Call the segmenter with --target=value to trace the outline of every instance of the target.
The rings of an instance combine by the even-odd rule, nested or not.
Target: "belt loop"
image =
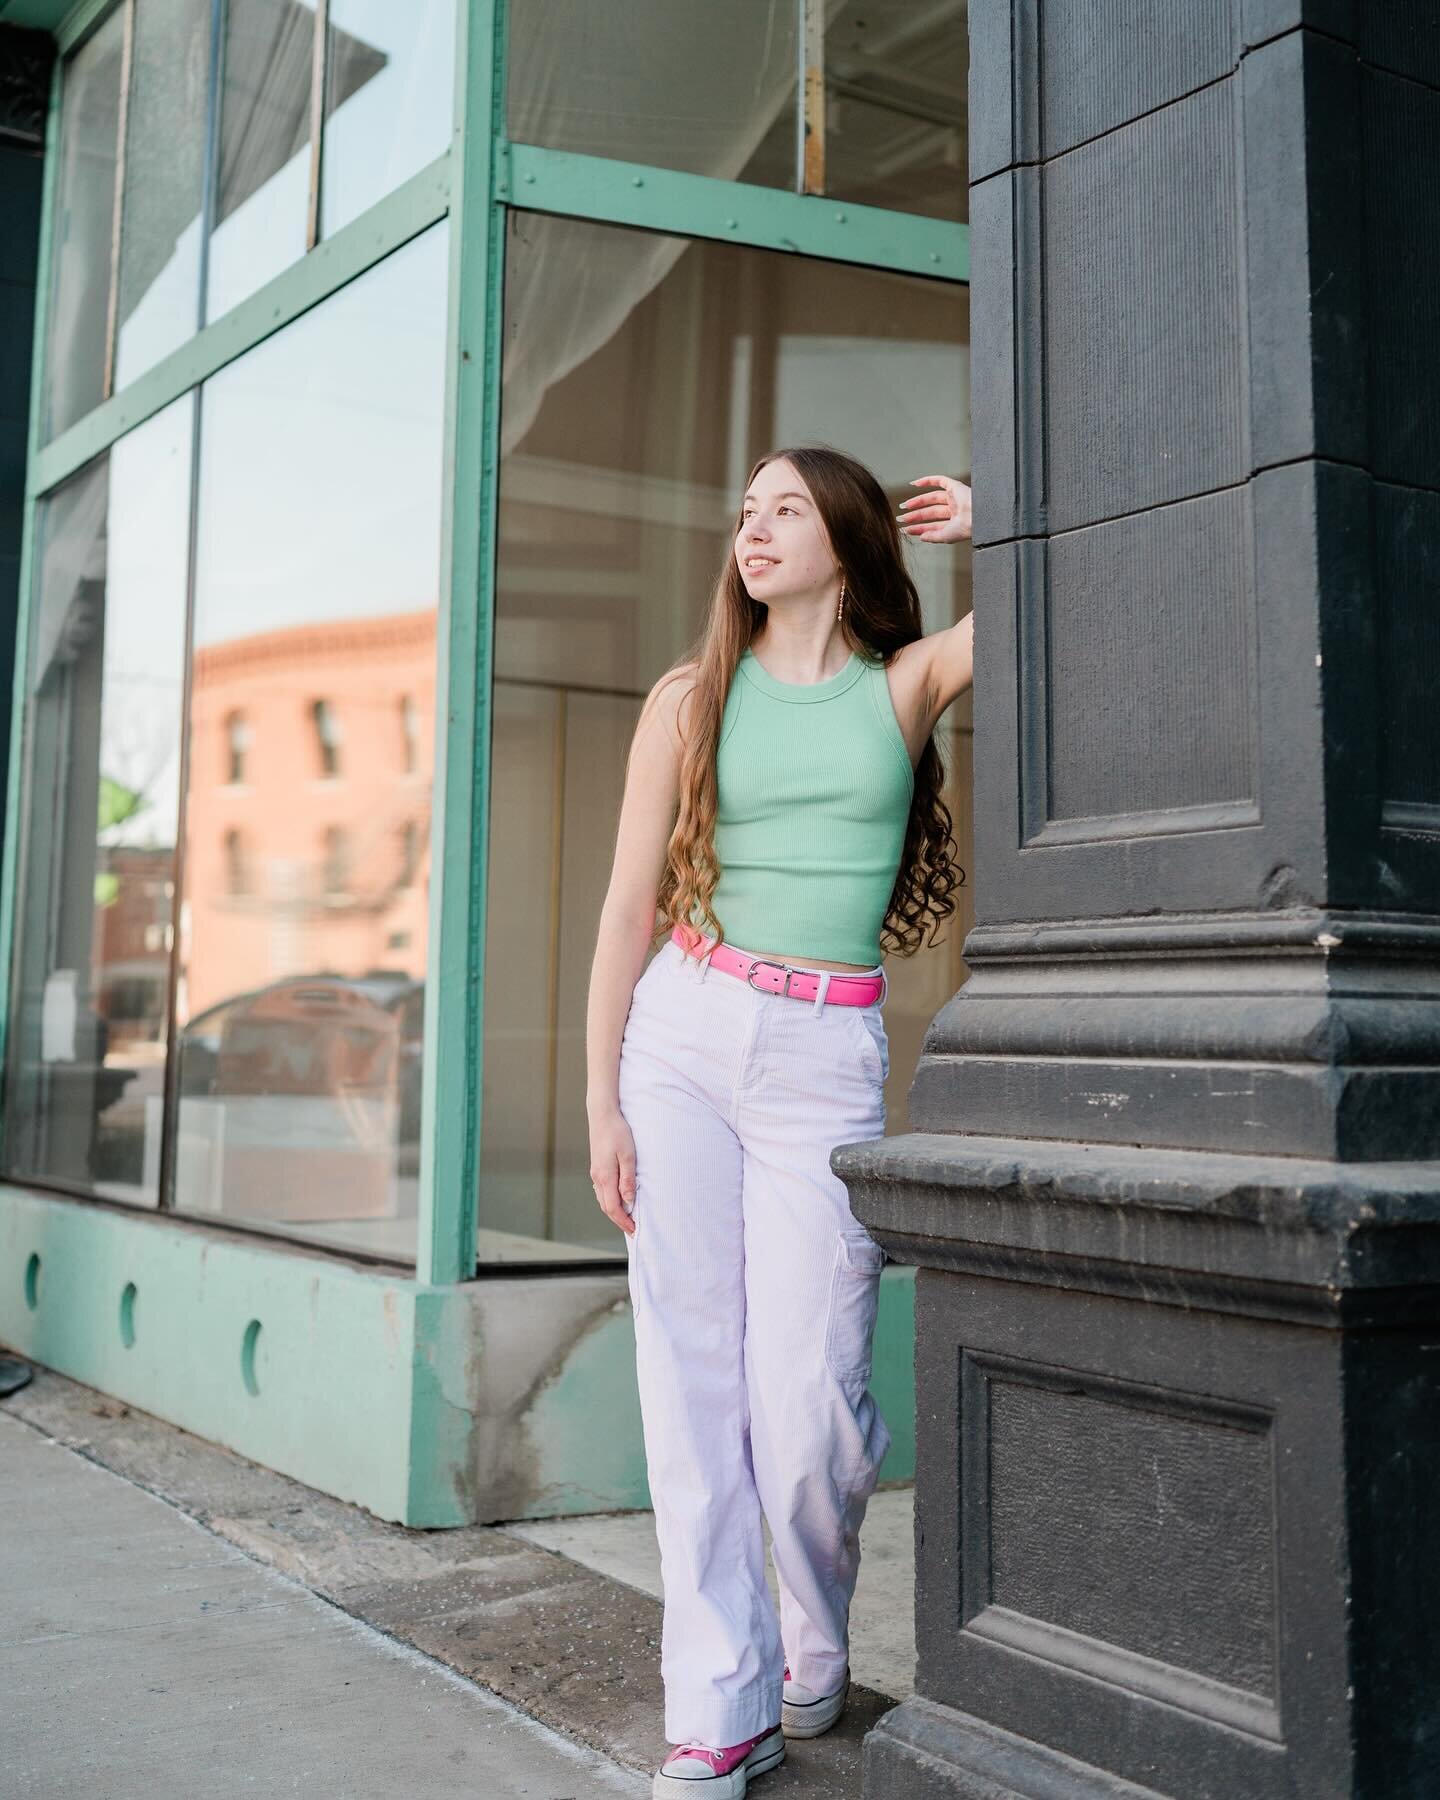
[[[697,980],[703,981],[710,970],[710,959],[716,944],[712,941],[703,954],[697,961]]]
[[[882,983],[882,990],[879,1000],[879,1004],[883,1007],[888,997],[888,977],[882,965],[880,972]]]
[[[814,1013],[818,1014],[822,1012],[825,1004],[831,979],[831,971],[821,970],[819,984],[813,1006]]]

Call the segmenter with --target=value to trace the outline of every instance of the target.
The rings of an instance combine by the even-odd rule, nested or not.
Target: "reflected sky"
[[[196,643],[202,645],[298,623],[432,608],[439,591],[439,533],[418,540],[413,521],[436,516],[443,475],[442,431],[448,226],[442,222],[206,383],[203,401]]]
[[[213,378],[204,388],[200,481],[200,536],[196,644],[206,645],[299,623],[433,609],[439,593],[439,533],[433,528],[443,477],[444,321],[449,227],[441,223]],[[191,424],[189,396],[117,442],[111,454],[106,657],[114,701],[105,726],[114,744],[142,745],[157,675],[175,662],[174,619],[168,609],[144,603],[148,593],[183,591],[187,547],[183,511],[174,496],[188,478]],[[154,818],[175,822],[179,770],[172,759],[155,778]]]
[[[311,154],[307,128],[315,0],[234,0],[225,96],[227,145],[219,221],[211,237],[205,316],[212,322],[304,255]],[[331,0],[329,96],[322,160],[322,236],[332,235],[444,152],[451,136],[455,23],[454,0],[418,0],[401,8],[389,0]],[[139,291],[128,293],[117,337],[117,383],[132,381],[192,335],[196,327],[203,230],[196,196],[193,216],[170,225],[173,237],[155,272]],[[203,82],[181,84],[176,72],[138,64],[131,131],[137,146],[157,136],[148,108],[165,111],[162,130],[180,138],[173,156],[192,157],[203,134]],[[141,165],[136,170],[153,186],[158,176]],[[194,56],[209,49],[198,43],[187,46]],[[128,218],[140,216],[127,196]],[[136,196],[153,208],[153,195]]]

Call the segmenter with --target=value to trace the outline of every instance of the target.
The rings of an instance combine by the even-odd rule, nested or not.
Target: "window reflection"
[[[247,895],[250,890],[250,880],[248,854],[242,833],[233,828],[225,833],[225,848],[227,883],[226,892],[233,897]]]
[[[316,16],[315,0],[229,0],[223,44],[219,182],[208,278],[207,317],[213,321],[304,254],[309,236],[312,171],[311,146]],[[330,0],[326,41],[323,146],[320,173],[320,230],[328,235],[346,224],[444,151],[450,139],[454,58],[454,0],[419,0],[401,7],[388,0]]]
[[[215,222],[210,245],[206,314],[213,321],[300,257],[306,248],[310,162],[311,95],[315,24],[315,0],[228,0],[222,46],[219,167]]]
[[[204,390],[195,584],[194,761],[190,772],[180,947],[178,1117],[175,1144],[175,1205],[310,1239],[404,1258],[414,1255],[439,566],[447,226],[437,226],[212,379]],[[394,723],[407,696],[412,706],[413,769]],[[224,721],[243,721],[243,784],[231,780],[235,742]],[[414,866],[405,880],[395,843],[408,829]]]
[[[401,7],[392,0],[330,0],[321,215],[323,235],[331,235],[446,150],[450,138],[454,76],[455,0],[409,0]]]
[[[797,0],[628,0],[624,6],[596,6],[592,0],[510,0],[508,131],[515,141],[770,186],[792,187],[796,170]]]
[[[226,720],[227,782],[231,784],[242,784],[245,779],[246,757],[250,743],[250,727],[243,712],[236,711],[229,714]]]
[[[846,0],[829,10],[825,32],[826,102],[826,192],[835,197],[894,210],[958,221],[968,218],[968,8],[965,0]]]
[[[322,698],[312,701],[310,709],[320,772],[325,778],[340,774],[340,755],[341,733],[339,722],[330,703]]]
[[[117,10],[64,66],[62,126],[52,234],[52,280],[45,366],[46,395],[44,436],[49,439],[65,429],[103,399],[111,269],[123,44],[123,19]]]
[[[779,443],[820,440],[845,447],[873,467],[897,502],[915,473],[968,470],[968,290],[879,272],[532,215],[512,215],[507,278],[487,941],[480,1254],[485,1262],[624,1256],[617,1234],[596,1208],[588,1177],[584,1029],[590,958],[609,873],[627,749],[645,692],[691,643],[727,543],[731,516],[755,456]],[[904,1128],[904,1091],[927,1024],[960,982],[964,917],[954,917],[941,943],[910,959],[890,958],[891,1129]],[[969,550],[909,548],[928,630],[952,623],[969,609]],[[960,861],[968,865],[968,712],[956,707],[946,726]]]
[[[7,1081],[5,1151],[8,1171],[147,1206],[158,1201],[179,785],[192,404],[187,396],[132,433],[44,501],[38,521],[38,601],[26,666],[26,788]]]
[[[186,342],[200,324],[202,265],[205,271],[204,318],[212,322],[300,258],[311,241],[316,0],[140,0],[116,7],[66,64],[54,230],[43,433],[54,436]],[[455,0],[329,0],[324,81],[319,226],[328,235],[350,222],[447,149],[453,109]],[[217,155],[208,259],[202,255],[206,218],[206,163],[212,106],[218,108]],[[120,140],[126,16],[134,17],[123,147]],[[123,179],[118,250],[114,241],[117,179]],[[113,288],[114,368],[107,377]],[[217,58],[211,35],[223,17]]]
[[[140,0],[137,5],[125,150],[124,195],[120,244],[115,387],[131,382],[193,335],[198,325],[206,123],[211,51],[211,0]]]

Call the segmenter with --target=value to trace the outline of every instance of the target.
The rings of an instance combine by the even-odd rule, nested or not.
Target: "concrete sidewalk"
[[[644,1778],[566,1739],[436,1662],[327,1603],[298,1583],[257,1562],[163,1501],[0,1411],[0,1763],[6,1800],[75,1795],[97,1800],[179,1800],[296,1793],[322,1800],[371,1800],[465,1794],[488,1800],[563,1800],[648,1793]]]
[[[303,1791],[319,1800],[472,1795],[478,1800],[565,1800],[644,1792],[662,1754],[661,1618],[649,1516],[423,1531],[392,1524],[38,1366],[32,1382],[0,1400],[0,1531],[1,1678],[0,1792],[18,1796],[82,1793],[97,1800]],[[909,1495],[897,1490],[867,1521],[854,1644],[857,1680],[838,1726],[818,1739],[791,1743],[786,1762],[755,1785],[763,1800],[855,1800],[861,1792],[864,1735],[911,1683]]]
[[[850,1661],[854,1682],[897,1701],[913,1693],[916,1656],[912,1597],[914,1584],[914,1496],[912,1486],[878,1491],[870,1500],[862,1529],[862,1563],[850,1617]],[[620,1514],[595,1514],[505,1525],[506,1534],[547,1549],[659,1600],[663,1589],[653,1513],[635,1512]],[[767,1555],[766,1579],[778,1608],[778,1587],[773,1563]]]

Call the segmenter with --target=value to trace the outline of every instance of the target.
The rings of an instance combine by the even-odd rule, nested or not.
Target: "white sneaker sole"
[[[786,1754],[784,1737],[778,1728],[760,1742],[741,1765],[726,1775],[671,1776],[662,1769],[656,1772],[652,1786],[652,1800],[682,1800],[682,1796],[692,1792],[700,1800],[742,1800],[750,1777],[769,1771],[783,1762]]]
[[[835,1694],[823,1697],[813,1702],[798,1704],[785,1701],[782,1705],[782,1730],[785,1737],[801,1739],[821,1735],[835,1724],[844,1709],[850,1684],[850,1677],[848,1671],[844,1684]]]

